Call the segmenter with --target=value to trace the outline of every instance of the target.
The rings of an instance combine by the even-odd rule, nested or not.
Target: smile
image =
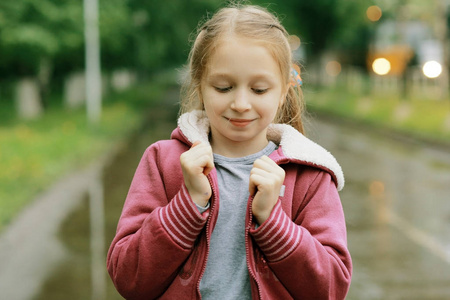
[[[227,118],[229,122],[233,125],[237,127],[244,127],[250,124],[253,120],[254,119],[229,119]]]

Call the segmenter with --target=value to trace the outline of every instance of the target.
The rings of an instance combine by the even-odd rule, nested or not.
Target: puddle
[[[171,131],[176,127],[176,107],[169,104],[152,108],[149,114],[149,118],[146,125],[128,140],[126,144],[108,166],[103,170],[103,180],[102,184],[104,204],[104,237],[96,238],[105,242],[97,247],[102,250],[99,256],[98,250],[93,249],[91,238],[93,233],[90,214],[92,208],[89,195],[85,194],[81,203],[65,220],[61,226],[57,235],[59,240],[67,251],[64,259],[46,280],[39,293],[31,299],[38,300],[75,300],[84,299],[107,300],[123,299],[116,291],[106,271],[106,253],[114,236],[117,224],[127,192],[136,168],[146,148],[154,141],[169,138]]]

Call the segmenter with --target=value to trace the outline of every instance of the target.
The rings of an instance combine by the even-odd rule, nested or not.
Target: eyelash
[[[267,89],[252,89],[256,94],[260,95],[265,93],[269,90]]]
[[[230,87],[223,88],[217,87],[215,87],[216,91],[220,92],[221,93],[225,93],[231,90],[232,89],[231,85]]]
[[[222,88],[218,87],[214,87],[218,92],[223,93],[229,92],[232,88],[231,85],[230,87]],[[256,94],[260,95],[265,93],[269,90],[267,89],[252,89]]]

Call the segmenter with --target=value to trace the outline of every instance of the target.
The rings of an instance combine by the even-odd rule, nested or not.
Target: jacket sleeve
[[[118,291],[127,299],[153,299],[161,295],[174,279],[183,263],[191,252],[195,241],[203,228],[206,221],[208,212],[200,214],[191,199],[184,184],[180,184],[180,190],[171,200],[167,198],[161,173],[160,160],[160,152],[158,144],[154,144],[147,149],[138,166],[130,187],[118,225],[116,235],[108,251],[107,262],[108,271]]]
[[[291,294],[294,299],[344,299],[350,286],[352,267],[351,258],[347,248],[346,229],[344,215],[338,192],[328,172],[319,171],[309,187],[304,199],[301,211],[293,216],[294,220],[285,213],[279,200],[268,219],[259,227],[250,231],[266,258],[270,268]]]

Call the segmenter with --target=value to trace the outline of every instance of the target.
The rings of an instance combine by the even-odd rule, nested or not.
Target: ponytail
[[[285,101],[279,110],[274,123],[289,124],[303,134],[304,130],[302,119],[305,109],[303,98],[303,94],[300,85],[289,85]]]

